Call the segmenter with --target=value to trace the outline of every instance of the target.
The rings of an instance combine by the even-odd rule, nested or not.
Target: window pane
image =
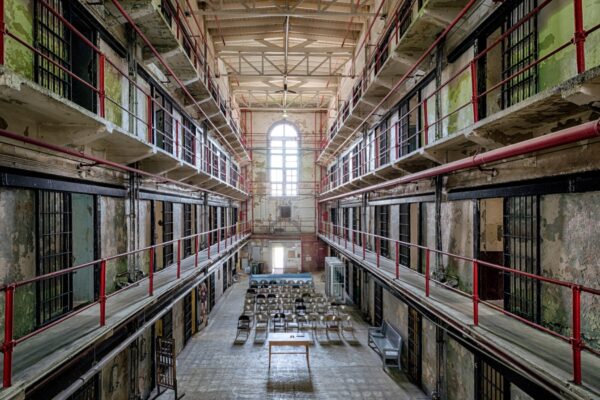
[[[287,148],[286,150],[286,154],[288,155],[292,154],[290,155],[296,155],[297,153],[297,149],[293,148]]]
[[[294,168],[293,170],[286,170],[286,182],[293,183],[291,182],[296,182],[297,178],[297,172]]]
[[[297,185],[295,184],[286,184],[286,195],[291,196],[293,196],[297,195]]]
[[[285,167],[288,168],[297,168],[297,156],[293,155],[291,156],[287,155],[285,159]]]
[[[283,146],[283,142],[280,140],[272,140],[271,143],[271,148],[281,148]]]
[[[279,183],[272,183],[271,186],[271,195],[274,196],[282,196],[283,194],[283,184]]]
[[[272,155],[271,158],[271,167],[274,168],[282,168],[283,166],[283,157],[280,155]],[[287,163],[287,158],[286,161]]]
[[[297,141],[293,140],[288,140],[286,141],[285,142],[285,147],[288,148],[297,148]]]
[[[283,182],[283,171],[280,169],[272,169],[271,172],[271,182]]]

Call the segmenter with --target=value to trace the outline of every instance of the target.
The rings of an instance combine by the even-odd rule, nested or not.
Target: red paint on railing
[[[153,292],[154,272],[154,258],[155,252],[154,247],[151,247],[149,251],[150,251],[149,256],[149,272],[148,277],[149,275],[149,281],[148,292],[149,296],[153,296]]]
[[[573,370],[573,380],[575,384],[581,384],[582,377],[581,366],[581,351],[582,347],[581,332],[581,307],[580,303],[581,293],[581,287],[575,284],[572,288],[572,336]]]
[[[582,0],[574,0],[574,24],[575,22],[573,42],[576,48],[576,55],[577,69],[578,73],[583,73],[585,70],[585,42],[587,34],[586,30],[584,28],[583,11]]]

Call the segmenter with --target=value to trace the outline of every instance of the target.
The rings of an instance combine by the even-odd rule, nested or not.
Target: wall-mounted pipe
[[[542,136],[493,150],[422,171],[346,193],[332,196],[324,196],[318,202],[324,202],[388,188],[454,172],[475,167],[509,158],[531,153],[591,138],[600,137],[600,119],[599,119]]]

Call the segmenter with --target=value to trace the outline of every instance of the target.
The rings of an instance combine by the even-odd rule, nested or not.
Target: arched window
[[[298,183],[298,131],[294,126],[286,122],[279,122],[272,127],[270,131],[269,144],[269,166],[270,170],[271,196],[296,196]]]

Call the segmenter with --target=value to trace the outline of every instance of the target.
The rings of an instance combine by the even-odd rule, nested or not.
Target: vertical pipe
[[[380,257],[381,243],[380,238],[378,235],[376,238],[376,264],[378,269],[380,266]]]
[[[430,251],[428,247],[426,250],[426,258],[425,279],[425,291],[426,297],[429,297],[430,287]]]
[[[148,290],[149,296],[153,296],[153,282],[154,264],[154,260],[155,248],[151,246],[149,256],[149,286]]]
[[[478,294],[478,263],[475,259],[473,262],[473,295],[472,293],[473,301],[473,322],[474,326],[478,326],[478,305],[479,301]]]
[[[198,266],[198,256],[199,238],[197,234],[195,237],[195,268],[199,267]]]
[[[181,274],[181,239],[178,239],[177,242],[177,279],[179,279]]]
[[[574,15],[575,29],[573,41],[575,45],[576,49],[576,54],[577,70],[579,74],[583,73],[586,69],[585,64],[585,41],[587,34],[584,28],[583,13],[582,0],[574,0]]]
[[[105,56],[103,53],[99,53],[99,57],[98,61],[99,67],[98,87],[99,91],[99,113],[101,118],[105,118],[106,113],[105,112]]]
[[[4,65],[5,63],[5,59],[4,55],[5,51],[5,28],[6,30],[5,21],[4,0],[0,0],[0,65]]]
[[[572,301],[573,305],[572,316],[572,339],[573,365],[573,380],[575,384],[581,384],[582,379],[581,362],[581,349],[582,345],[581,336],[581,317],[580,308],[581,288],[578,286],[572,286]]]
[[[100,266],[100,286],[99,291],[100,291],[99,295],[100,315],[100,326],[105,326],[106,316],[106,260],[102,260]]]
[[[395,274],[397,280],[399,277],[399,242],[396,241],[395,244],[395,250],[396,254],[395,261]]]
[[[147,129],[148,127],[147,135],[147,139],[148,143],[153,144],[154,144],[153,135],[153,125],[152,100],[150,96],[151,95],[147,95]]]
[[[362,257],[364,261],[366,258],[366,236],[365,232],[362,232]]]
[[[472,95],[472,106],[473,118],[474,122],[479,122],[478,107],[478,93],[477,88],[478,84],[477,79],[477,67],[476,60],[472,60],[470,64],[471,77]]]
[[[9,285],[5,291],[5,312],[4,341],[2,347],[4,363],[3,366],[3,387],[6,388],[11,386],[12,382],[12,355],[14,346],[13,335],[13,302],[15,287],[14,285]]]
[[[211,233],[210,229],[207,233],[207,258],[210,259],[211,247]]]

